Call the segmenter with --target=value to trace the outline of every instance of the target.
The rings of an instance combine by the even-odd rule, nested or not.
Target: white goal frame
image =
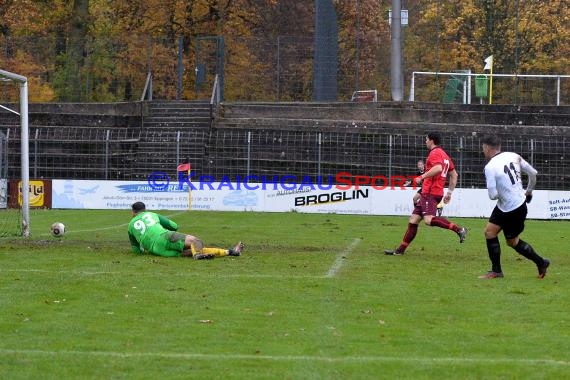
[[[20,112],[15,111],[4,106],[0,106],[5,109],[20,116],[21,136],[21,153],[22,207],[22,219],[21,224],[22,230],[22,234],[25,238],[30,236],[30,214],[29,191],[29,137],[28,114],[28,81],[26,77],[6,71],[0,69],[0,80],[11,81],[18,83],[20,88]]]
[[[471,104],[471,77],[484,76],[489,78],[491,74],[485,73],[472,73],[469,69],[469,72],[436,72],[416,71],[412,72],[412,76],[410,86],[409,102],[415,102],[415,80],[416,76],[431,76],[468,77],[464,84],[464,95],[463,104]],[[561,79],[566,79],[570,78],[570,75],[564,74],[504,74],[496,73],[491,75],[492,77],[523,78],[550,78],[556,80],[556,106],[560,106],[561,100]]]

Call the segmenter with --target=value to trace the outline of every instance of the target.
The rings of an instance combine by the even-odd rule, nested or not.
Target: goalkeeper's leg
[[[191,235],[187,235],[186,240],[190,249],[192,256],[196,258],[196,255],[205,255],[217,257],[232,256],[240,256],[243,245],[240,241],[234,248],[226,249],[211,247],[205,247],[201,240]]]
[[[206,247],[204,246],[203,242],[199,239],[191,235],[187,235],[187,240],[189,239],[191,240],[190,244],[190,248],[192,256],[196,257],[196,255],[204,254],[207,255],[212,255],[216,257],[222,257],[228,255],[228,250],[218,248]]]
[[[243,248],[244,246],[242,242],[239,242],[234,248],[226,249],[217,248],[211,247],[203,247],[202,252],[202,253],[207,254],[212,254],[216,257],[233,256],[240,256]]]
[[[196,237],[191,235],[185,235],[184,244],[184,249],[181,255],[186,257],[190,256],[196,259],[210,259],[215,258],[213,254],[203,252],[204,247],[202,241]]]
[[[190,244],[190,249],[194,257],[200,254],[207,255],[211,255],[215,257],[234,256],[240,256],[243,248],[243,244],[241,241],[233,248],[227,249],[211,247],[204,247],[204,243],[199,239],[191,235],[192,240]]]
[[[202,253],[207,254],[211,254],[215,256],[216,257],[221,257],[228,256],[229,252],[229,250],[225,249],[210,247],[203,247],[202,252]]]

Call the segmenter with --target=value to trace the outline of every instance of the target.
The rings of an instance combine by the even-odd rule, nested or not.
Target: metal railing
[[[152,101],[153,96],[152,83],[152,73],[153,72],[149,71],[148,72],[145,83],[140,100],[142,101],[147,100]]]
[[[215,115],[217,111],[217,108],[221,101],[222,101],[221,96],[220,80],[218,75],[216,75],[214,81],[212,89],[212,93],[210,99],[210,126],[212,126],[213,120]]]
[[[411,75],[409,101],[416,101],[416,77],[420,76],[433,77],[433,82],[439,81],[439,77],[458,78],[462,81],[462,97],[461,102],[464,104],[471,104],[473,94],[472,77],[480,77],[491,78],[490,74],[484,73],[458,72],[440,72],[414,71]],[[515,81],[522,79],[548,79],[552,80],[552,85],[551,92],[555,93],[555,99],[554,104],[558,106],[561,105],[563,100],[566,105],[570,102],[570,80],[569,80],[563,96],[561,83],[563,79],[569,79],[570,75],[527,74],[511,74],[493,73],[492,78],[511,78]],[[522,96],[516,93],[524,90],[513,84],[513,89],[508,88],[509,84],[506,83],[507,88],[499,89],[499,96],[506,97],[511,96],[512,101],[506,103],[519,104],[519,100]],[[544,84],[537,90],[544,91]],[[418,99],[421,101],[428,101],[434,99]],[[428,83],[425,87],[430,87],[433,85]],[[545,104],[542,102],[536,102],[540,104]],[[534,102],[526,102],[531,104]]]
[[[320,176],[334,176],[341,171],[357,175],[375,176],[414,175],[417,160],[426,158],[425,136],[414,133],[406,134],[339,131],[284,130],[270,124],[263,130],[240,128],[218,128],[207,130],[168,130],[113,129],[45,127],[34,128],[30,142],[30,170],[34,178],[145,180],[154,172],[163,172],[176,179],[176,166],[183,160],[188,159],[196,173],[213,176],[217,180],[242,178],[247,175],[290,175],[300,180],[307,176],[314,182]],[[570,166],[565,158],[567,147],[564,139],[553,135],[516,136],[512,134],[503,134],[503,149],[521,154],[539,171],[538,189],[551,190],[570,190]],[[481,152],[480,136],[460,132],[444,137],[442,145],[451,156],[459,173],[459,188],[485,188],[482,170],[486,162]],[[19,138],[17,129],[7,130],[9,178],[19,178]]]

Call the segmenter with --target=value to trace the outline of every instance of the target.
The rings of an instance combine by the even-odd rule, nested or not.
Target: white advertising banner
[[[413,188],[378,189],[368,186],[361,186],[357,189],[341,190],[334,186],[301,186],[287,183],[284,189],[280,184],[250,184],[223,182],[211,182],[201,186],[197,184],[189,195],[187,183],[181,186],[176,183],[157,189],[144,181],[52,180],[52,207],[66,209],[129,209],[134,202],[143,201],[150,210],[187,210],[190,203],[193,210],[238,211],[327,213],[379,215],[409,215],[413,209],[412,198],[415,192]],[[495,201],[488,200],[487,189],[455,189],[450,204],[444,206],[444,215],[454,217],[489,217],[495,205]],[[535,190],[532,202],[528,205],[529,211],[528,217],[534,219],[570,219],[570,192]]]
[[[545,219],[570,219],[570,192],[558,191],[548,191],[548,198],[544,200],[544,204],[546,204],[545,210]]]

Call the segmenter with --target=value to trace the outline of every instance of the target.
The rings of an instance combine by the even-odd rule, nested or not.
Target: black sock
[[[520,238],[518,244],[514,248],[516,252],[528,259],[532,261],[538,266],[544,266],[544,261],[542,257],[540,257],[532,247],[532,246],[521,239]]]
[[[501,252],[500,245],[498,237],[487,239],[486,241],[489,257],[492,264],[492,271],[498,273],[502,273],[500,258]]]

